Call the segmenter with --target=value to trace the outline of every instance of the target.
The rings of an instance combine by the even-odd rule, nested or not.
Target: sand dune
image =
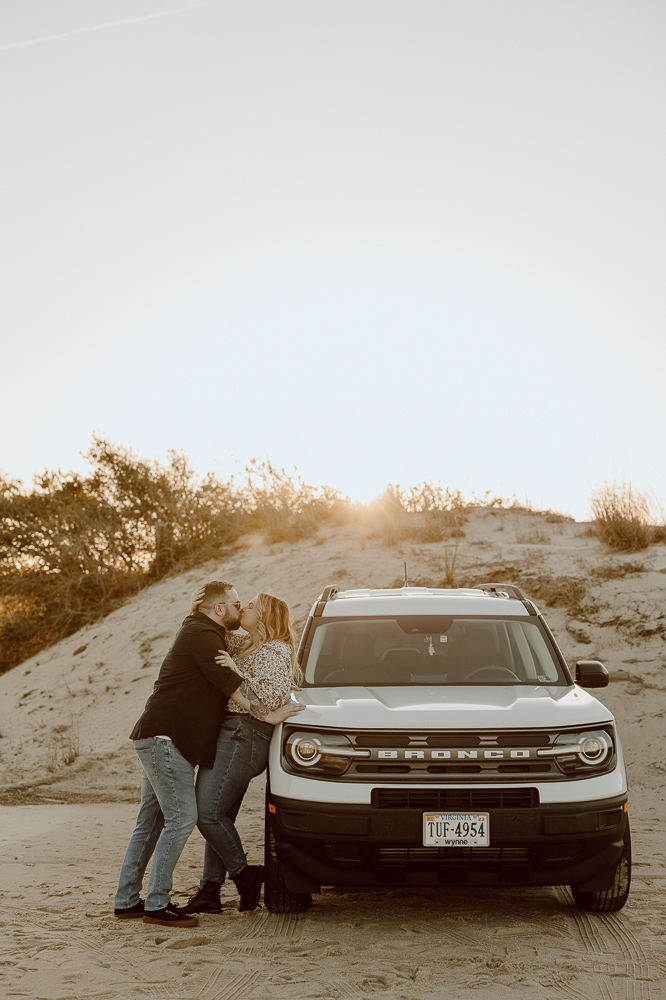
[[[546,598],[570,603],[544,609],[567,659],[600,658],[608,665],[613,683],[598,694],[617,716],[628,762],[635,855],[634,881],[629,903],[620,914],[605,917],[578,913],[565,890],[387,890],[371,893],[325,890],[305,915],[237,914],[230,889],[222,916],[203,916],[198,929],[158,932],[139,921],[116,922],[110,912],[116,877],[138,804],[139,770],[128,737],[196,583],[214,577],[232,580],[244,600],[261,588],[284,597],[301,620],[324,585],[388,586],[400,579],[405,559],[412,579],[440,582],[446,567],[445,543],[386,546],[354,527],[323,531],[318,539],[268,547],[255,537],[220,564],[161,581],[112,614],[0,677],[0,804],[0,849],[3,938],[0,947],[0,989],[5,997],[119,1000],[128,996],[212,1000],[381,997],[409,1000],[461,998],[471,989],[479,1000],[523,997],[652,1000],[665,996],[666,952],[663,893],[666,840],[662,785],[666,770],[662,750],[666,704],[666,545],[633,556],[610,556],[578,523],[521,512],[480,510],[472,514],[457,550],[456,571],[463,580],[520,575]],[[243,808],[242,828],[252,861],[262,858],[263,779],[256,779]],[[195,833],[175,872],[175,886],[183,899],[197,882],[203,844]]]

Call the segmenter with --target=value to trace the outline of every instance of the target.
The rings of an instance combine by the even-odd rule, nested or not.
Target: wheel
[[[626,903],[629,893],[631,878],[631,839],[628,821],[624,839],[624,845],[622,854],[617,864],[612,884],[608,889],[599,891],[580,891],[576,885],[570,887],[575,902],[579,909],[592,912],[615,912],[621,909]]]
[[[280,867],[275,848],[275,841],[272,828],[272,819],[268,807],[268,791],[266,797],[265,828],[265,865],[264,902],[268,910],[273,913],[296,912],[305,912],[312,905],[312,897],[310,893],[300,892],[293,893],[289,891],[280,872]]]
[[[518,681],[521,679],[511,670],[503,666],[493,665],[489,665],[475,670],[464,678],[466,682],[473,679],[477,679],[486,674],[494,675],[497,680],[505,679],[513,681]],[[492,678],[488,677],[489,682]]]

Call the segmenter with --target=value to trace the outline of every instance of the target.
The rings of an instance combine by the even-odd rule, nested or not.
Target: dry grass
[[[435,586],[445,589],[452,588],[459,586],[456,573],[456,568],[458,556],[459,538],[456,538],[444,545],[442,552],[444,575]]]
[[[550,607],[563,607],[573,618],[580,614],[583,603],[587,594],[587,585],[585,580],[578,577],[561,575],[556,576],[541,572],[527,569],[524,561],[519,564],[496,562],[476,565],[459,578],[458,586],[473,587],[481,583],[490,581],[499,582],[512,582],[519,586],[527,598]]]
[[[557,576],[526,570],[524,564],[519,565],[500,562],[490,563],[479,563],[465,571],[457,570],[458,541],[454,540],[447,545],[443,553],[443,565],[434,566],[433,570],[444,569],[444,576],[428,576],[410,579],[410,585],[438,588],[472,588],[488,581],[514,583],[522,589],[526,597],[549,607],[563,607],[571,617],[579,617],[583,612],[583,603],[587,595],[586,581],[577,577]],[[388,586],[395,588],[403,586],[403,579],[398,579]]]
[[[284,541],[291,542],[314,537],[323,523],[340,523],[348,519],[354,505],[331,487],[314,487],[306,483],[296,472],[292,473],[274,466],[268,461],[255,460],[248,463],[245,469],[245,485],[236,492],[238,507],[241,512],[240,530],[261,530],[269,545]]]
[[[637,490],[629,483],[623,481],[619,483],[606,483],[593,493],[590,500],[590,506],[593,519],[592,530],[601,541],[611,549],[618,551],[632,552],[646,549],[649,545],[666,538],[666,527],[653,524],[656,519],[652,505],[646,493]]]
[[[51,772],[58,770],[63,766],[71,766],[79,755],[79,740],[74,723],[67,725],[60,725],[53,727],[51,740],[48,750],[47,769]]]
[[[643,563],[631,562],[625,562],[614,564],[610,563],[602,566],[595,567],[590,571],[590,575],[594,578],[602,582],[614,579],[622,579],[628,575],[648,572],[649,568]]]
[[[449,587],[454,587],[456,584],[456,566],[459,541],[457,537],[452,544],[445,546],[444,551],[445,573],[443,582]]]
[[[449,589],[465,585],[458,582],[456,572],[459,544],[459,538],[455,538],[446,543],[438,553],[439,558],[432,560],[431,565],[436,575],[430,576],[420,576],[414,577],[408,574],[408,586],[413,587],[425,587],[439,589]],[[386,589],[398,589],[404,586],[404,578],[396,578]]]
[[[550,532],[544,529],[539,523],[531,521],[526,524],[519,520],[515,527],[515,538],[517,543],[522,544],[549,544],[551,540]]]
[[[587,592],[587,587],[585,581],[576,577],[562,576],[552,576],[545,574],[540,574],[526,579],[525,584],[530,596],[550,607],[564,607],[569,614],[575,617],[579,614]]]
[[[502,497],[498,495],[493,495],[489,490],[481,497],[474,493],[472,501],[468,504],[470,508],[474,507],[488,510],[492,513],[503,510],[534,515],[551,523],[575,522],[575,518],[571,515],[563,512],[550,509],[545,509],[537,507],[528,499],[519,500],[514,494],[510,497]]]
[[[373,535],[380,538],[386,546],[393,546],[409,539],[424,543],[436,543],[465,536],[464,525],[467,519],[467,505],[459,491],[453,491],[430,482],[424,482],[405,490],[399,485],[389,485],[382,495],[357,513],[357,519],[368,524]]]

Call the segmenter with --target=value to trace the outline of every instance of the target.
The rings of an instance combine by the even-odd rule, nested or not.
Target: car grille
[[[529,781],[531,776],[562,778],[562,774],[553,758],[538,758],[537,749],[552,745],[560,731],[519,731],[480,732],[420,732],[406,733],[366,731],[347,735],[356,747],[370,752],[370,757],[355,759],[342,780],[417,781],[425,783],[439,781]]]
[[[487,864],[508,863],[529,863],[530,851],[528,847],[510,848],[501,847],[497,848],[411,847],[398,848],[388,847],[378,849],[378,862],[387,864],[394,863],[406,864],[424,862],[464,862],[476,861]]]
[[[540,846],[469,848],[454,847],[392,846],[363,845],[358,843],[329,842],[321,845],[323,856],[338,869],[356,873],[363,871],[374,872],[375,884],[399,885],[407,882],[411,873],[428,872],[432,884],[438,883],[464,885],[471,881],[477,885],[480,877],[483,884],[512,884],[529,883],[532,874],[541,871],[557,872],[573,862],[580,862],[586,846],[583,841]]]
[[[324,843],[324,854],[331,860],[339,862],[360,862],[371,859],[373,864],[417,864],[466,863],[475,862],[483,864],[514,863],[526,864],[530,860],[530,849],[525,847],[471,848],[405,846],[407,847],[382,847],[367,849],[362,846],[342,843]]]
[[[458,789],[452,788],[434,789],[396,789],[374,788],[371,795],[371,807],[382,809],[410,809],[448,811],[454,812],[467,811],[480,811],[501,808],[511,809],[534,808],[539,805],[538,789],[521,787],[514,789]]]
[[[538,763],[519,763],[503,764],[493,767],[469,764],[447,765],[432,765],[419,769],[402,764],[394,765],[379,764],[377,765],[358,763],[354,772],[359,775],[374,774],[394,775],[407,774],[413,775],[415,771],[427,775],[486,775],[490,772],[500,774],[550,774],[555,767],[549,762]]]

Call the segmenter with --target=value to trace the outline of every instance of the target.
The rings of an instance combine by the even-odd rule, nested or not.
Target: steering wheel
[[[504,678],[514,681],[520,681],[520,679],[511,669],[498,665],[489,665],[475,670],[466,677],[464,681],[470,681],[473,679],[482,677],[483,675],[492,674],[496,676],[493,678],[498,680]],[[489,680],[492,678],[486,678]]]
[[[326,675],[319,683],[335,685],[348,685],[350,681],[354,677],[352,673],[346,670],[336,670]]]

